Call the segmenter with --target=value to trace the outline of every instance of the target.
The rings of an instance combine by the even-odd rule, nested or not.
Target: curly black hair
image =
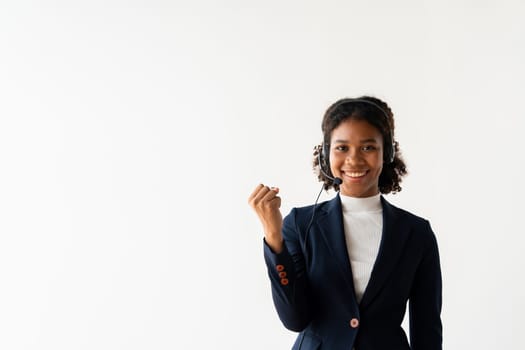
[[[384,194],[398,192],[402,189],[400,185],[403,176],[407,174],[406,166],[401,156],[398,142],[394,138],[394,131],[395,127],[393,114],[389,106],[383,101],[375,97],[367,96],[362,96],[357,98],[344,98],[337,101],[330,106],[326,111],[322,121],[323,144],[317,145],[314,149],[313,169],[317,174],[319,181],[324,183],[324,190],[332,188],[339,192],[339,185],[334,183],[333,180],[324,175],[320,168],[320,161],[324,172],[333,177],[330,169],[329,158],[329,151],[332,131],[339,126],[340,122],[350,119],[362,120],[366,121],[378,129],[382,134],[384,142],[384,162],[382,171],[379,177],[379,191]]]

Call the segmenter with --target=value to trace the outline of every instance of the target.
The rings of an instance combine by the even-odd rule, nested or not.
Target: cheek
[[[331,154],[330,159],[330,164],[331,168],[338,168],[344,162],[345,158],[341,156],[339,156],[335,154]]]
[[[370,159],[369,165],[370,163],[374,169],[374,173],[375,172],[379,175],[382,171],[383,166],[383,162],[381,157],[374,157],[374,159]]]

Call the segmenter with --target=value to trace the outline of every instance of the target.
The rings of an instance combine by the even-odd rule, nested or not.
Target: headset
[[[325,136],[323,144],[318,146],[318,157],[319,169],[322,174],[330,180],[332,181],[333,185],[338,186],[342,184],[343,180],[340,178],[331,176],[329,156],[330,152],[330,144]],[[330,107],[327,113],[347,104],[361,103],[370,105],[380,110],[385,118],[387,125],[389,125],[389,116],[383,108],[376,103],[362,98],[346,98],[338,101]],[[388,135],[384,135],[386,139],[384,142],[385,147],[384,152],[384,157],[385,163],[393,163],[395,158],[395,147],[396,145],[393,136],[393,130],[389,128]],[[307,243],[310,229],[313,222],[318,201],[324,187],[324,182],[314,204],[311,218],[306,230],[303,245],[303,252],[307,257]],[[326,172],[324,168],[324,167],[326,167]]]

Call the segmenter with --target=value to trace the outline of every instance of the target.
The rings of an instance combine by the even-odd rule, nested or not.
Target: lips
[[[342,173],[344,176],[356,179],[360,178],[364,176],[368,173],[368,170],[362,170],[356,171],[358,170],[354,170],[350,171],[342,171]]]

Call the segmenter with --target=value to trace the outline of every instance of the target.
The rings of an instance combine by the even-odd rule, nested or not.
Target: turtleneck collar
[[[370,197],[366,197],[362,198],[346,196],[339,193],[343,212],[373,212],[382,210],[381,199],[381,195],[379,192],[378,194]]]

